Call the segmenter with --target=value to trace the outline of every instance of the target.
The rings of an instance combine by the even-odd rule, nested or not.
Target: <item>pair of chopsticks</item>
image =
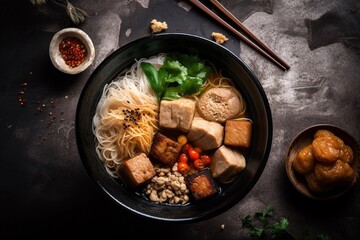
[[[264,56],[283,70],[287,70],[291,67],[260,40],[252,33],[232,14],[220,3],[216,0],[208,0],[231,20],[244,32],[248,35],[248,37],[237,30],[224,20],[217,15],[202,3],[198,0],[188,0],[192,3],[207,14],[224,26],[236,35],[241,39]]]

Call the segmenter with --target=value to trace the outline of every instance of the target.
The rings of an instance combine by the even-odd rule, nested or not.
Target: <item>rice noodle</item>
[[[158,114],[159,104],[156,95],[151,88],[148,83],[145,75],[141,69],[140,65],[143,61],[148,62],[156,66],[162,66],[164,59],[164,55],[160,54],[148,59],[140,59],[128,70],[123,74],[119,75],[116,79],[105,86],[101,97],[97,106],[96,112],[93,118],[93,133],[96,138],[96,151],[99,157],[104,163],[107,170],[113,177],[117,177],[115,172],[118,166],[128,159],[140,152],[149,153],[153,137],[158,129]]]

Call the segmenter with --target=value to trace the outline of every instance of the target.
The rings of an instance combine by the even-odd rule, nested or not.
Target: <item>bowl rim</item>
[[[123,208],[138,216],[154,220],[170,222],[195,222],[211,218],[231,208],[249,193],[260,177],[268,160],[272,143],[273,131],[273,127],[271,109],[265,92],[260,82],[250,68],[244,63],[242,59],[223,46],[203,37],[186,33],[160,33],[143,37],[130,42],[119,48],[105,58],[93,72],[84,86],[79,98],[76,113],[76,118],[75,125],[77,144],[82,163],[91,179],[101,191],[116,202]],[[157,48],[157,52],[161,52],[161,47],[157,45],[162,41],[167,41],[171,42],[172,40],[183,41],[181,40],[192,41],[198,41],[204,44],[211,45],[217,51],[221,51],[238,64],[242,66],[242,71],[249,76],[249,78],[261,97],[262,106],[264,110],[264,114],[267,119],[264,131],[267,138],[265,139],[266,145],[263,150],[260,164],[256,171],[250,173],[252,177],[250,182],[245,188],[243,193],[237,194],[230,200],[228,204],[224,205],[220,203],[221,207],[216,207],[216,210],[200,209],[204,212],[198,212],[198,216],[192,216],[184,215],[177,217],[165,216],[165,213],[154,215],[142,212],[135,209],[124,204],[114,197],[110,192],[103,184],[104,179],[99,180],[94,171],[94,163],[90,163],[84,148],[88,143],[81,138],[81,134],[87,134],[91,137],[92,132],[82,132],[81,125],[78,120],[85,109],[81,107],[81,103],[88,100],[86,94],[92,82],[100,81],[98,76],[109,63],[118,60],[116,55],[130,50],[139,45],[143,47],[144,43],[148,44],[153,43],[152,47]],[[180,207],[170,206],[170,208],[175,210]],[[132,65],[136,59],[131,59]],[[206,200],[210,202],[208,205],[212,204],[212,200]],[[169,207],[163,205],[166,211]],[[186,206],[180,206],[181,209]]]
[[[93,62],[95,58],[95,49],[92,41],[88,34],[84,31],[78,28],[72,27],[68,27],[70,28],[65,28],[55,33],[52,38],[50,42],[49,49],[49,53],[50,59],[53,65],[59,70],[65,73],[70,74],[77,74],[82,72],[88,68]],[[63,59],[60,54],[58,46],[61,41],[61,39],[66,36],[74,36],[78,38],[83,42],[87,49],[87,55],[83,63],[78,66],[74,68],[70,68],[65,64]]]
[[[344,128],[334,124],[328,123],[317,123],[306,127],[301,130],[293,137],[285,154],[285,160],[284,162],[286,174],[290,182],[295,189],[301,194],[309,198],[317,201],[321,201],[332,200],[340,197],[344,195],[351,190],[357,181],[359,176],[360,166],[359,162],[360,152],[359,144],[356,138],[352,135]],[[341,133],[341,135],[345,135],[349,139],[347,143],[348,145],[351,140],[352,149],[354,153],[354,160],[352,166],[355,172],[353,180],[351,184],[346,188],[342,191],[336,191],[332,194],[316,194],[311,192],[306,185],[306,183],[297,172],[293,169],[292,165],[292,161],[290,161],[290,155],[295,145],[299,142],[301,137],[308,134],[313,133],[320,129],[324,129],[332,131],[335,135],[339,135],[335,133]],[[355,161],[356,155],[357,157]]]

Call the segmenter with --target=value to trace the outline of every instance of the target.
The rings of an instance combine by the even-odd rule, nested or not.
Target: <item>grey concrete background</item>
[[[270,204],[275,208],[275,217],[285,217],[289,219],[289,230],[299,239],[304,239],[307,232],[314,240],[316,234],[326,234],[333,239],[357,239],[360,234],[360,188],[358,183],[345,197],[329,202],[318,202],[306,199],[295,191],[286,177],[284,166],[284,157],[291,140],[301,130],[315,123],[328,123],[337,125],[349,131],[359,140],[360,100],[360,2],[355,0],[321,0],[317,1],[225,0],[220,1],[256,35],[291,65],[290,71],[282,71],[186,1],[170,0],[104,0],[70,1],[90,15],[80,27],[87,32],[94,42],[96,53],[95,63],[87,70],[78,76],[66,76],[56,71],[49,61],[48,46],[53,34],[59,30],[70,25],[64,20],[64,11],[51,3],[37,8],[28,1],[4,1],[0,4],[2,11],[0,24],[3,32],[1,36],[0,107],[5,110],[0,116],[0,191],[1,233],[9,238],[22,236],[34,238],[75,234],[81,236],[101,235],[122,238],[126,235],[134,237],[145,235],[152,238],[169,239],[249,239],[249,233],[241,227],[241,217],[260,211]],[[169,26],[168,32],[184,32],[211,38],[211,31],[224,32],[230,39],[224,46],[242,58],[253,70],[262,84],[271,105],[274,127],[272,149],[265,170],[257,183],[247,196],[230,210],[206,221],[190,224],[177,224],[155,223],[132,216],[116,208],[115,204],[98,192],[92,184],[80,161],[75,144],[74,122],[76,105],[82,88],[92,71],[114,50],[136,39],[150,34],[149,23],[154,18],[167,22]],[[18,99],[24,83],[28,83],[24,95],[27,100],[26,106],[20,106]],[[50,112],[58,118],[49,117]]]

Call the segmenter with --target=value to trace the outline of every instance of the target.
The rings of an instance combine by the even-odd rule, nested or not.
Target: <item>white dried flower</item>
[[[76,25],[77,25],[83,22],[87,16],[88,16],[86,12],[78,8],[73,6],[72,4],[68,2],[66,9],[67,14],[71,21]]]
[[[85,11],[72,5],[68,0],[51,0],[51,2],[63,8],[65,8],[67,17],[71,20],[70,21],[76,25],[77,25],[85,21],[85,20],[88,15]],[[30,2],[34,5],[41,6],[39,5],[44,5],[46,4],[48,0],[30,0]]]

